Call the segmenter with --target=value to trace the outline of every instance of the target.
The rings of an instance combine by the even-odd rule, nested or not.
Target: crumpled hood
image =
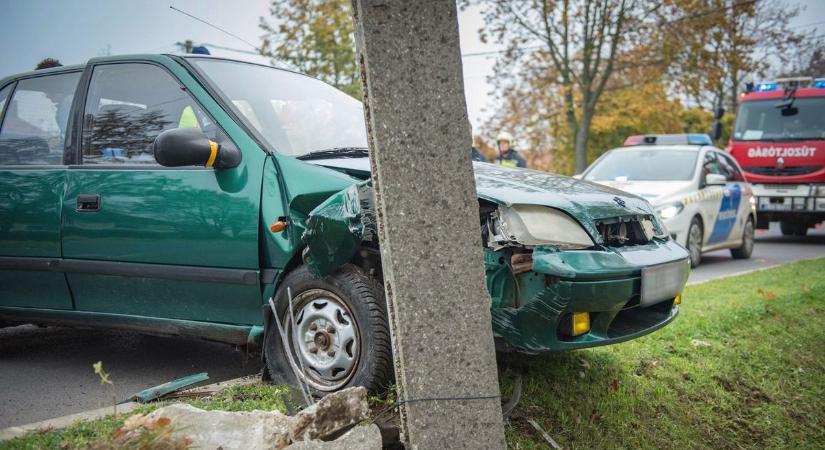
[[[688,191],[693,184],[691,181],[597,181],[596,183],[604,185],[640,196],[646,199],[655,206],[659,206],[664,201],[678,194]]]
[[[598,240],[599,234],[595,227],[594,220],[633,215],[648,215],[655,216],[653,209],[647,201],[632,194],[599,184],[573,178],[540,171],[520,168],[511,168],[493,164],[475,162],[474,167],[477,193],[480,198],[504,205],[523,204],[532,204],[546,206],[561,210],[578,220],[592,236]],[[368,174],[370,169],[368,158],[333,159],[306,161],[319,165],[351,171],[355,170]]]

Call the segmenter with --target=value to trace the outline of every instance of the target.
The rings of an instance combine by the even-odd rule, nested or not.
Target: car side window
[[[719,153],[718,156],[723,173],[726,177],[728,182],[739,182],[744,181],[744,177],[734,161],[728,155]]]
[[[59,165],[63,163],[64,147],[69,117],[74,96],[81,72],[50,75],[19,80],[9,101],[0,131],[0,165]]]
[[[84,126],[82,136],[83,164],[156,164],[153,152],[153,141],[161,132],[175,128],[197,128],[202,130],[208,138],[221,143],[227,139],[214,122],[197,104],[179,82],[161,67],[146,63],[121,63],[96,66],[93,71],[84,113]]]

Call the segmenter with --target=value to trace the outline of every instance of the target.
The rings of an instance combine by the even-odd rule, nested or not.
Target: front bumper
[[[487,251],[486,258],[488,285],[493,301],[491,310],[493,329],[500,349],[534,353],[567,350],[613,344],[645,335],[670,323],[679,314],[674,295],[646,306],[641,306],[643,268],[678,262],[680,274],[669,288],[673,292],[681,292],[687,280],[689,269],[686,250],[671,240],[640,246],[594,251],[555,251],[545,248],[537,248],[533,253],[532,270],[514,275],[508,261],[497,252]],[[590,331],[573,338],[564,334],[563,323],[572,312],[590,312]]]
[[[754,184],[753,188],[758,214],[766,214],[777,217],[802,213],[812,214],[817,213],[825,213],[825,198],[822,194],[825,187],[813,184]]]

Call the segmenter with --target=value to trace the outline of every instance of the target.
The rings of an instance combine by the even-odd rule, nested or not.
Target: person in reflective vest
[[[516,150],[511,147],[513,139],[512,135],[505,131],[501,131],[496,139],[499,153],[495,160],[495,163],[507,167],[517,167],[526,168],[526,160],[519,155]]]

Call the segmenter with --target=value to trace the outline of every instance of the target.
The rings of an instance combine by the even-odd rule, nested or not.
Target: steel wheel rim
[[[332,292],[322,289],[311,289],[301,293],[293,298],[294,316],[297,326],[293,327],[288,309],[284,312],[287,325],[286,330],[290,340],[287,355],[290,364],[298,373],[302,372],[301,365],[297,358],[301,358],[305,370],[304,379],[310,386],[320,391],[335,391],[344,386],[354,376],[360,357],[360,336],[357,324],[345,302]]]
[[[690,228],[689,233],[689,243],[688,247],[692,261],[695,263],[698,259],[701,254],[701,242],[702,238],[700,229],[697,225],[693,224]]]

